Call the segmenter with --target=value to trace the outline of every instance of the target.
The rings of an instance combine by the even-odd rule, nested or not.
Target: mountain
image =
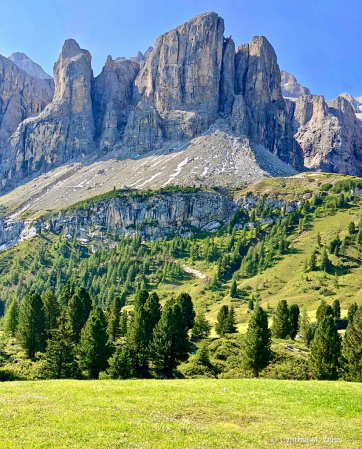
[[[43,189],[48,185],[49,173],[57,178],[61,172],[62,181],[78,187],[65,196],[47,187],[46,196],[53,194],[51,205],[74,201],[124,185],[141,189],[154,188],[175,184],[187,186],[200,185],[239,186],[270,176],[291,175],[304,170],[326,170],[361,176],[361,131],[351,104],[342,97],[327,103],[323,97],[310,95],[309,90],[300,86],[292,75],[280,71],[274,49],[264,36],[256,36],[249,43],[236,47],[231,37],[224,37],[224,21],[214,11],[197,16],[159,37],[153,47],[131,59],[108,57],[101,74],[94,78],[91,66],[91,55],[70,38],[65,42],[58,60],[54,66],[55,95],[51,104],[37,115],[24,120],[9,139],[0,169],[1,193],[9,192],[19,186],[26,204],[35,195],[44,197]],[[282,87],[290,96],[283,99]],[[27,190],[28,185],[35,185],[34,190]],[[28,183],[40,176],[34,184]]]
[[[8,143],[8,140],[15,131],[20,123],[24,120],[39,113],[53,100],[54,90],[49,80],[44,80],[29,74],[20,68],[9,59],[0,55],[0,160]]]
[[[25,71],[29,74],[37,77],[43,79],[52,80],[52,77],[45,72],[40,65],[31,60],[25,53],[20,52],[16,52],[11,54],[8,59],[9,59],[13,62],[19,67]]]
[[[282,94],[284,98],[287,98],[293,101],[298,98],[305,95],[312,95],[308,88],[304,87],[298,83],[296,78],[291,74],[281,69],[281,80]]]

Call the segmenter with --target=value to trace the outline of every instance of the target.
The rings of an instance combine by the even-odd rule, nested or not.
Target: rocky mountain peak
[[[8,59],[9,59],[13,62],[19,67],[29,74],[41,79],[45,79],[52,80],[52,77],[45,72],[41,66],[30,59],[25,53],[21,52],[16,52],[11,54]]]
[[[281,69],[281,84],[283,97],[287,98],[293,101],[298,98],[304,95],[312,95],[309,89],[299,84],[295,76]]]

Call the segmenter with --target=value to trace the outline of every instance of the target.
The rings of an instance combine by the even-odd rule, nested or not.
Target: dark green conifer
[[[200,313],[196,315],[196,317],[194,326],[192,329],[192,338],[197,339],[204,339],[208,337],[209,337],[211,331],[211,327],[209,323],[206,318],[204,313]]]
[[[340,303],[338,299],[336,299],[333,303],[332,307],[333,309],[334,314],[334,318],[338,320],[339,319],[341,318],[341,310]]]
[[[45,318],[45,312],[43,303],[40,295],[32,290],[25,298],[21,306],[19,317],[19,322],[17,332],[17,338],[25,351],[28,357],[33,358],[37,352],[44,352],[46,345]]]
[[[355,313],[354,312],[353,320],[349,322],[346,331],[342,346],[342,353],[343,357],[346,362],[344,365],[344,376],[345,380],[356,382],[362,382],[362,307],[359,307]]]
[[[340,364],[339,360],[341,355],[341,340],[334,321],[333,315],[327,314],[321,320],[317,327],[313,341],[311,343],[310,368],[313,377],[320,380],[334,380],[338,379],[338,372]]]
[[[81,333],[81,337],[79,347],[79,352],[81,367],[87,371],[90,378],[95,379],[99,378],[99,373],[108,367],[108,360],[111,354],[110,346],[108,341],[107,324],[105,316],[103,312],[99,307],[95,307],[90,314],[88,320]]]
[[[14,297],[5,314],[4,319],[4,329],[5,333],[12,337],[16,336],[17,329],[19,321],[19,315],[20,309],[19,305],[18,300]]]
[[[116,296],[113,300],[107,315],[107,331],[110,339],[113,343],[120,336],[121,318],[122,301],[120,296]]]
[[[288,305],[286,300],[281,300],[278,304],[274,317],[272,327],[272,333],[275,338],[286,339],[290,332],[290,317]]]
[[[255,377],[259,377],[260,371],[268,365],[271,357],[270,344],[271,346],[271,332],[268,327],[268,318],[266,313],[258,303],[250,319],[242,351],[242,365],[244,369],[252,371]]]
[[[292,304],[289,309],[289,322],[290,320],[289,328],[289,332],[290,338],[294,340],[298,332],[299,324],[298,325],[299,321],[300,310],[298,305],[296,304]]]
[[[72,336],[72,327],[67,312],[64,308],[60,313],[58,320],[57,327],[52,326],[52,332],[51,339],[48,340],[47,348],[42,369],[42,373],[46,378],[53,379],[61,379],[78,378],[80,374],[79,366],[76,360],[75,347]]]
[[[50,290],[43,294],[42,299],[44,305],[46,320],[45,327],[47,334],[48,338],[51,338],[51,330],[57,327],[57,323],[60,315],[60,309],[58,301],[53,292]]]

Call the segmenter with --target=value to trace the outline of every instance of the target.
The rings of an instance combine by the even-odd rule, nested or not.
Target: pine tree
[[[321,380],[334,380],[338,379],[339,360],[341,353],[341,340],[339,335],[332,315],[325,315],[317,327],[314,338],[311,344],[310,367],[311,372],[314,378]]]
[[[77,294],[74,294],[68,302],[68,306],[67,308],[72,328],[72,333],[74,341],[77,345],[80,342],[81,332],[85,324],[84,321],[85,312],[84,309],[84,304],[81,297]]]
[[[320,269],[326,271],[328,271],[330,266],[330,262],[328,257],[327,252],[325,248],[323,248],[321,253],[320,264]]]
[[[147,325],[148,314],[143,303],[141,302],[136,302],[131,321],[127,331],[127,345],[133,355],[135,363],[135,370],[142,370],[147,367],[149,358],[149,339]]]
[[[127,379],[132,377],[135,375],[134,368],[135,363],[131,352],[126,345],[122,347],[118,347],[113,355],[109,360],[109,366],[108,373],[114,378],[123,379]]]
[[[189,331],[194,326],[196,313],[195,313],[193,304],[191,296],[187,293],[181,293],[176,299],[176,301],[180,306],[182,314],[184,327],[185,326]]]
[[[19,322],[17,332],[17,338],[29,358],[33,358],[37,352],[43,352],[46,346],[45,315],[44,307],[40,295],[32,290],[25,298],[21,306],[19,317]]]
[[[337,320],[341,318],[341,310],[340,303],[338,299],[336,299],[333,303],[332,307],[334,314],[335,319]]]
[[[9,307],[8,308],[4,317],[4,329],[5,333],[12,337],[16,336],[17,329],[19,321],[19,315],[20,309],[19,305],[18,300],[14,297]]]
[[[108,324],[107,327],[107,331],[110,339],[113,343],[120,335],[120,325],[121,317],[122,301],[120,296],[116,296],[113,300],[110,307],[109,311],[107,315],[107,320]]]
[[[210,353],[207,341],[204,340],[201,344],[195,355],[195,359],[196,363],[207,367],[211,365],[210,360]]]
[[[320,248],[321,246],[321,236],[319,232],[318,231],[317,238],[317,243]]]
[[[161,307],[157,293],[153,292],[147,299],[145,305],[145,309],[147,316],[147,331],[149,342],[152,340],[152,334],[155,327],[161,317]]]
[[[250,311],[254,310],[254,302],[253,298],[250,298],[248,302],[248,307]]]
[[[312,253],[311,258],[310,258],[308,267],[310,271],[312,271],[316,270],[317,266],[317,260],[316,249],[314,249]]]
[[[63,290],[61,299],[61,303],[66,306],[67,306],[69,301],[75,293],[75,284],[74,280],[69,279],[66,284],[66,285]]]
[[[52,335],[48,342],[44,360],[44,364],[42,368],[42,372],[45,377],[51,379],[61,379],[78,378],[80,374],[80,371],[76,360],[75,347],[72,337],[72,326],[65,308],[60,312],[60,316],[58,319],[58,327],[52,327]]]
[[[334,313],[332,307],[326,303],[327,302],[323,299],[321,302],[321,303],[317,310],[316,315],[318,325],[321,321],[322,321],[324,317],[329,315],[334,316]]]
[[[244,369],[252,371],[255,377],[259,377],[260,371],[268,365],[271,357],[271,352],[270,348],[271,342],[271,332],[268,327],[268,318],[266,313],[258,303],[253,313],[249,322],[242,352],[242,365]]]
[[[120,327],[119,336],[121,337],[125,337],[127,333],[128,323],[128,314],[127,310],[124,310],[121,314],[120,323]]]
[[[355,232],[355,226],[354,222],[350,222],[348,226],[348,229],[349,235],[353,235]]]
[[[342,354],[344,359],[346,360],[344,376],[345,380],[357,382],[362,382],[362,307],[359,307],[355,313],[352,321],[348,323],[344,339],[342,345]]]
[[[187,360],[189,356],[190,346],[187,329],[179,319],[182,314],[181,306],[178,302],[174,303],[169,301],[165,306],[160,319],[156,326],[151,347],[152,349],[152,359],[156,368],[160,369],[166,377],[171,377],[173,370],[177,367],[180,362]]]
[[[235,333],[237,332],[236,323],[235,311],[233,306],[231,306],[228,311],[227,319],[226,320],[224,324],[224,333],[227,334]]]
[[[218,313],[217,317],[217,321],[215,326],[215,330],[217,334],[221,337],[224,336],[225,332],[225,324],[227,320],[229,311],[229,309],[227,305],[223,305]]]
[[[358,309],[358,307],[356,303],[354,303],[348,308],[347,317],[347,318],[349,322],[353,322],[354,316],[354,315]]]
[[[83,303],[83,321],[84,325],[85,325],[93,308],[93,303],[91,298],[88,292],[85,288],[82,287],[78,289],[77,294],[81,299]]]
[[[310,319],[308,315],[306,307],[304,307],[303,310],[302,314],[299,317],[299,321],[298,326],[301,333],[302,335],[303,333],[304,337],[305,339],[310,326]]]
[[[237,297],[237,287],[235,279],[233,279],[232,282],[230,289],[230,296],[233,298]]]
[[[90,314],[88,320],[81,333],[81,338],[79,346],[79,352],[81,367],[89,372],[89,378],[96,379],[99,377],[99,373],[108,367],[108,359],[111,354],[110,346],[108,341],[107,324],[105,316],[103,312],[99,307],[95,307]]]
[[[206,318],[204,313],[200,313],[196,315],[196,317],[194,326],[192,329],[192,338],[197,339],[204,339],[208,337],[209,337],[211,331],[211,327],[209,323]]]
[[[290,323],[289,324],[289,334],[291,339],[294,340],[298,332],[298,327],[300,311],[299,306],[296,304],[292,304],[289,309],[289,319]]]
[[[286,339],[290,333],[290,329],[289,312],[288,305],[286,300],[281,300],[278,304],[274,317],[272,328],[272,333],[275,338]]]
[[[48,291],[42,296],[42,300],[44,305],[46,320],[45,327],[47,334],[48,338],[51,338],[51,330],[57,327],[57,322],[59,318],[60,314],[60,309],[59,304],[57,299],[52,291]]]

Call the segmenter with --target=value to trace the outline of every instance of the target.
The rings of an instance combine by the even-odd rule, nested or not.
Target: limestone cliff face
[[[15,131],[20,123],[27,118],[39,113],[51,102],[54,94],[54,90],[48,82],[30,75],[16,65],[10,60],[0,55],[0,159],[7,145],[8,140]]]
[[[82,50],[74,40],[68,39],[64,44],[58,60],[54,66],[54,72],[55,92],[53,101],[38,115],[23,121],[11,138],[4,155],[1,170],[3,187],[8,182],[18,180],[53,167],[76,157],[81,157],[94,150],[94,123],[91,96],[91,85],[93,77],[91,66],[91,57],[88,51]]]
[[[223,20],[217,14],[211,12],[196,17],[158,38],[155,47],[146,60],[135,82],[134,100],[137,104],[129,119],[125,133],[125,145],[140,148],[145,152],[162,144],[162,140],[176,140],[189,139],[199,134],[210,126],[217,117],[219,102],[219,88],[223,47],[223,37],[224,25]]]
[[[284,97],[288,98],[293,100],[305,95],[312,95],[309,89],[303,86],[298,83],[296,77],[291,74],[281,69],[281,81],[282,93]]]
[[[172,231],[187,236],[191,228],[202,229],[206,231],[216,230],[222,225],[230,220],[233,214],[239,207],[232,199],[217,194],[199,191],[201,192],[189,193],[178,192],[167,194],[156,194],[144,197],[140,196],[117,198],[92,204],[85,210],[60,214],[50,220],[49,229],[56,232],[61,232],[72,235],[76,234],[81,238],[90,238],[90,229],[96,229],[106,231],[109,227],[112,231],[117,230],[119,234],[133,232],[137,225],[142,235],[148,238],[157,239],[166,235]]]
[[[305,166],[310,169],[329,172],[339,172],[357,176],[362,176],[362,135],[352,106],[348,100],[341,96],[333,101],[325,102],[323,96],[311,96],[303,96],[297,100],[294,117],[297,130],[295,137],[303,151]]]
[[[99,145],[101,149],[109,149],[117,142],[121,140],[127,121],[130,112],[134,81],[139,71],[139,63],[134,61],[119,58],[115,60],[108,56],[106,63],[100,75],[95,78],[92,93],[93,109],[96,131],[96,141]]]

